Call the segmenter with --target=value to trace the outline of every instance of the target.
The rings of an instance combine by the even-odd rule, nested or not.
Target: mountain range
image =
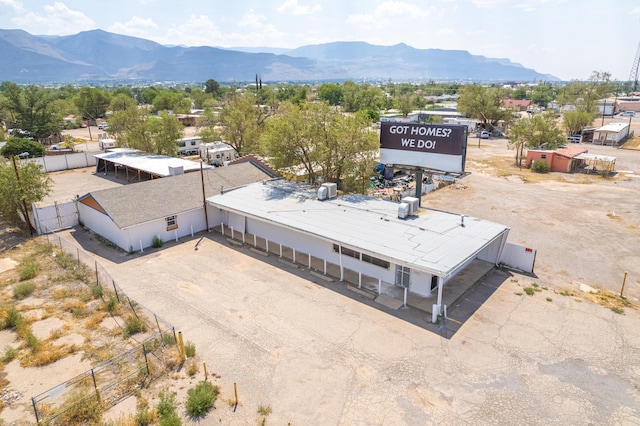
[[[93,30],[67,36],[36,36],[22,30],[0,30],[0,81],[12,81],[22,83],[97,81],[163,81],[186,82],[204,81],[211,78],[221,82],[239,82],[254,81],[256,74],[264,81],[311,81],[372,80],[379,79],[397,81],[407,80],[464,81],[558,81],[553,75],[543,74],[506,59],[498,59],[475,55],[463,50],[417,49],[405,44],[389,46],[372,45],[364,42],[338,42],[305,46],[294,49],[248,48],[234,48],[166,46],[144,39],[116,34],[100,30]]]

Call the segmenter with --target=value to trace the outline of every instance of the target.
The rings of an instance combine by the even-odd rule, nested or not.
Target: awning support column
[[[444,281],[443,277],[438,277],[438,287],[437,304],[433,304],[432,309],[432,323],[436,323],[441,312],[442,303],[443,281]]]

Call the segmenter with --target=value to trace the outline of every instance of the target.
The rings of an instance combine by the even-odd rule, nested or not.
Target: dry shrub
[[[38,351],[22,358],[20,365],[23,367],[37,367],[51,364],[76,352],[78,348],[74,345],[69,346],[65,345],[55,346],[57,345],[49,345],[41,343]]]
[[[97,329],[107,314],[104,312],[95,312],[85,321],[84,326],[87,329]]]

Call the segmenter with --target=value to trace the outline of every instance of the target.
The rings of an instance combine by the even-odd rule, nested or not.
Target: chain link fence
[[[66,425],[72,423],[77,413],[99,412],[107,409],[150,382],[176,367],[181,360],[174,327],[153,312],[128,297],[103,266],[83,250],[54,232],[44,235],[47,240],[60,254],[62,263],[69,267],[71,262],[81,270],[86,284],[95,287],[116,325],[128,339],[125,345],[127,350],[64,382],[42,393],[31,398],[34,411],[38,424]]]

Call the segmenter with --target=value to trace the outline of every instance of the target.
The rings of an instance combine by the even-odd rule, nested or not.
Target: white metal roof
[[[200,163],[183,159],[160,155],[155,155],[142,152],[134,149],[124,148],[115,148],[103,153],[94,155],[94,157],[128,167],[137,169],[159,176],[170,176],[169,167],[182,167],[185,173],[198,170],[200,169]],[[203,169],[211,168],[211,166],[204,164]]]
[[[619,132],[623,130],[624,128],[628,127],[628,124],[622,123],[610,123],[596,129],[596,131],[603,132],[603,131],[614,132]]]
[[[324,201],[317,200],[315,191],[306,186],[283,180],[275,180],[252,184],[206,199],[210,205],[316,236],[377,257],[442,276],[449,276],[465,261],[472,258],[485,246],[510,229],[506,226],[475,218],[464,217],[464,228],[461,224],[461,215],[421,208],[419,216],[403,220],[397,217],[399,203],[360,195],[351,195]]]

